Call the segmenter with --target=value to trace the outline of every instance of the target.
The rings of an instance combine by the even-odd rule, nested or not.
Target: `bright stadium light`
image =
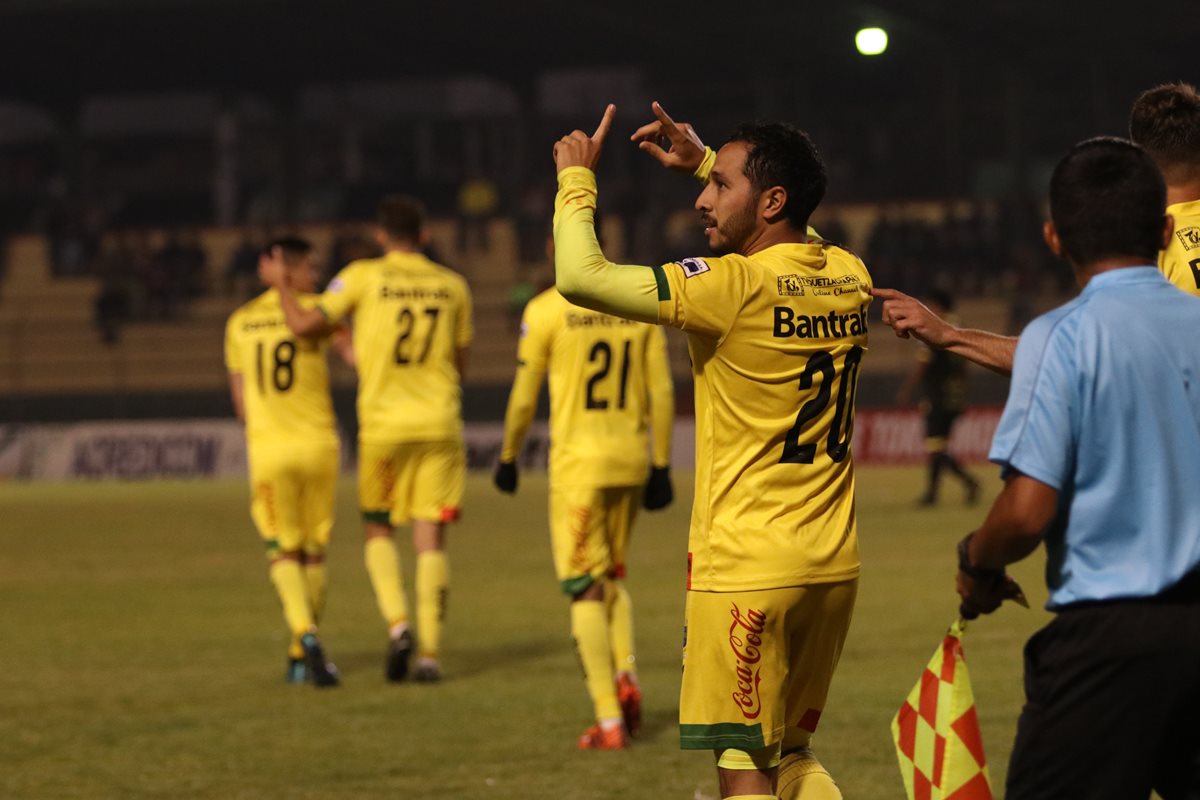
[[[888,34],[883,28],[871,27],[858,30],[855,39],[856,46],[860,54],[867,56],[881,55],[887,48],[888,42]]]

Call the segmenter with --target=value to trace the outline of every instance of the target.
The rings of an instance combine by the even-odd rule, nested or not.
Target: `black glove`
[[[493,476],[494,485],[502,492],[510,494],[515,494],[518,486],[518,470],[515,462],[504,462],[502,461],[498,463]]]
[[[670,467],[653,467],[645,487],[642,505],[647,510],[657,510],[667,507],[673,500],[673,489],[670,477]]]

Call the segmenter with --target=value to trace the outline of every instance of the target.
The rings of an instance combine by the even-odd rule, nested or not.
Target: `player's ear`
[[[783,216],[787,200],[787,191],[781,186],[774,186],[764,191],[760,197],[760,214],[769,224],[779,221]]]
[[[1053,222],[1048,220],[1043,223],[1043,237],[1047,246],[1054,255],[1059,258],[1065,258],[1063,251],[1062,244]]]
[[[420,249],[424,249],[429,245],[430,237],[428,230],[422,229],[418,235],[418,245]]]
[[[1175,229],[1175,218],[1170,214],[1165,215],[1164,224],[1163,236],[1160,249],[1165,251],[1170,245],[1170,241]]]

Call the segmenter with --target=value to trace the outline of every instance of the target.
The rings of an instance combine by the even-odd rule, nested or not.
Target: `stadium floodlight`
[[[861,29],[856,33],[855,42],[859,53],[866,56],[872,56],[882,54],[888,47],[888,33],[882,28],[870,27]]]

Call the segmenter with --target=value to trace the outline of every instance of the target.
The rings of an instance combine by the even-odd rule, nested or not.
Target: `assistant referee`
[[[1070,263],[1083,290],[1078,298],[1032,321],[1018,343],[1010,394],[989,457],[1002,467],[1006,485],[981,527],[960,544],[958,586],[966,612],[989,613],[1015,591],[1003,569],[1046,543],[1049,607],[1057,618],[1031,638],[1025,649],[1026,694],[1007,779],[1006,799],[1145,800],[1154,789],[1166,800],[1200,797],[1200,493],[1191,485],[1200,471],[1200,302],[1171,285],[1155,267],[1156,255],[1172,235],[1173,220],[1164,216],[1165,184],[1153,162],[1137,145],[1121,139],[1097,138],[1075,145],[1057,166],[1050,184],[1051,221],[1044,228],[1050,250]]]

